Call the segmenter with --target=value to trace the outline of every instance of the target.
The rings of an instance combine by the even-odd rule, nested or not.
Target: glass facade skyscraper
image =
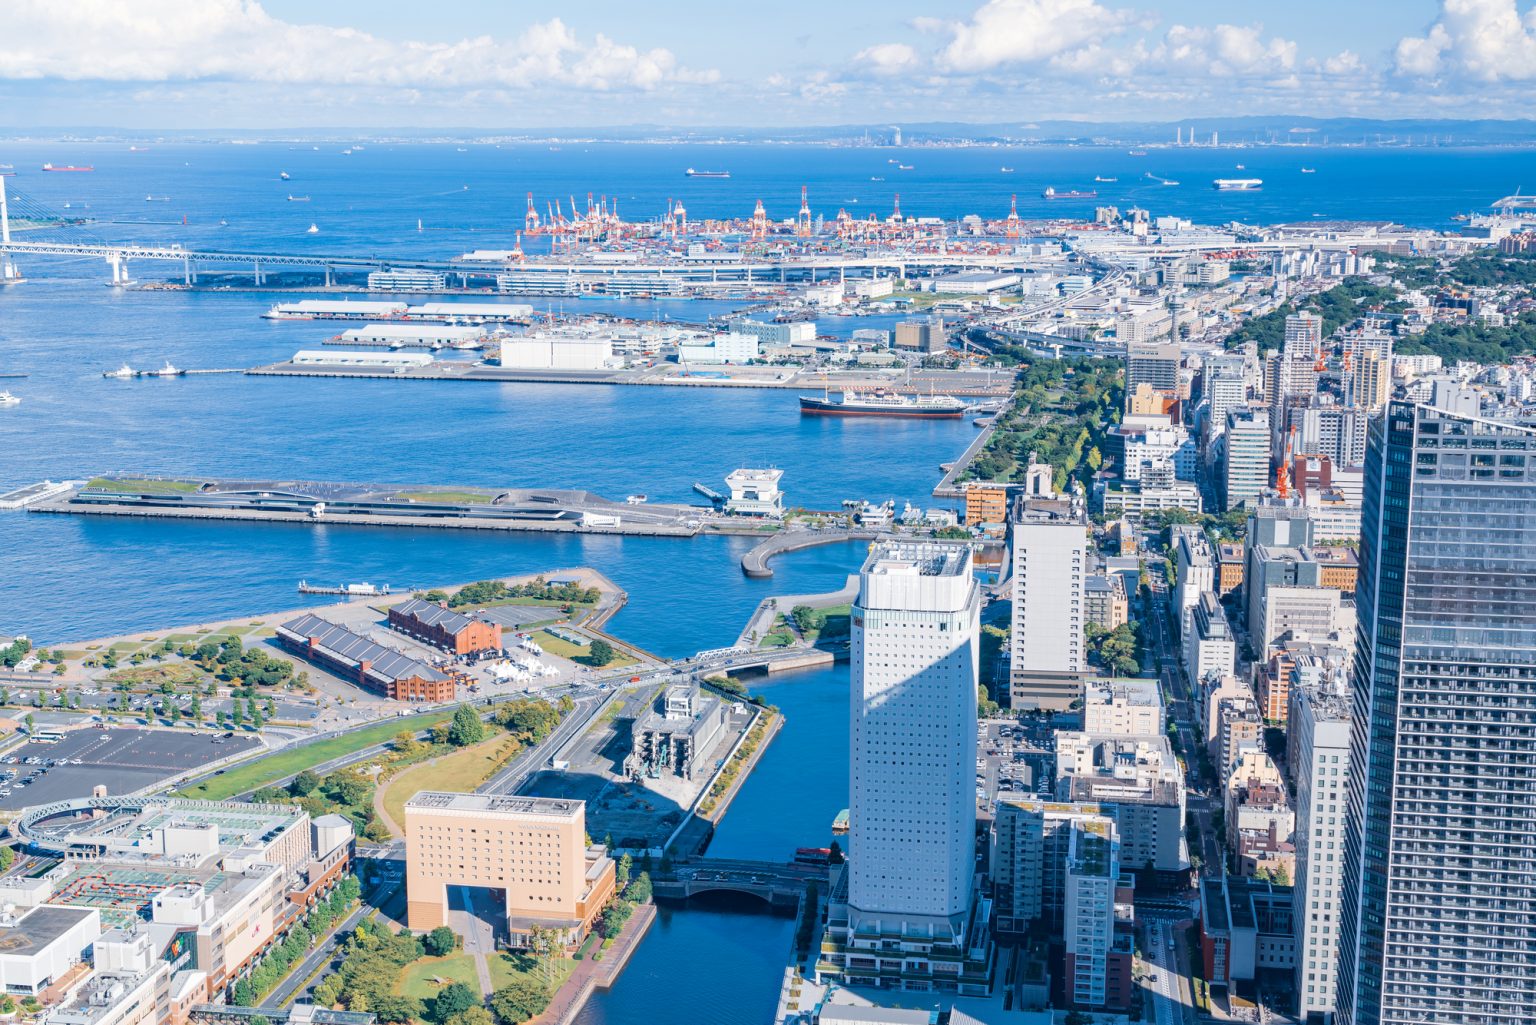
[[[1342,895],[1338,1020],[1353,1025],[1490,1025],[1531,1021],[1536,1014],[1536,580],[1536,428],[1451,414],[1428,406],[1393,403],[1373,427],[1366,468],[1352,733]]]

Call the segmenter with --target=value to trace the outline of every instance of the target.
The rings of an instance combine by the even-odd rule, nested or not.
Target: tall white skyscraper
[[[976,753],[977,669],[980,597],[969,548],[935,543],[882,542],[875,545],[861,571],[859,595],[852,609],[851,678],[850,856],[845,869],[834,870],[816,979],[934,994],[985,995],[990,991],[995,951],[990,928],[992,902],[975,885],[976,811],[971,779]]]
[[[975,862],[976,805],[972,779],[976,750],[979,593],[968,548],[935,544],[883,543],[876,545],[861,571],[859,596],[852,610],[851,650],[852,674],[850,816],[849,923],[855,933],[866,927],[882,932],[925,935],[956,942],[967,933]]]
[[[1224,442],[1225,448],[1223,481],[1224,485],[1224,507],[1229,510],[1255,500],[1262,494],[1268,483],[1271,447],[1269,413],[1263,408],[1243,407],[1230,411]]]
[[[1295,889],[1296,989],[1299,1016],[1331,1014],[1334,1008],[1341,915],[1341,889],[1344,825],[1351,730],[1349,698],[1342,687],[1329,681],[1320,687],[1297,687],[1292,690],[1288,728],[1291,746],[1291,767],[1296,787],[1296,868]]]
[[[1286,361],[1309,362],[1315,359],[1316,355],[1322,344],[1322,318],[1310,310],[1286,316],[1284,333],[1283,352]]]

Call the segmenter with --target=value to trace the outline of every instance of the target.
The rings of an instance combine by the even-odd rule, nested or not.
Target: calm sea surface
[[[274,294],[130,292],[107,288],[104,264],[20,257],[30,282],[0,290],[0,372],[31,375],[1,383],[25,401],[0,411],[0,486],[115,471],[381,482],[583,487],[614,498],[641,491],[655,500],[690,501],[695,480],[713,485],[738,465],[780,466],[791,503],[825,508],[852,497],[925,503],[940,470],[975,434],[971,424],[800,418],[793,392],[261,378],[223,375],[123,382],[100,377],[118,365],[237,369],[286,358],[336,332],[336,324],[260,320]],[[95,221],[83,230],[102,238],[275,252],[373,253],[443,258],[474,248],[509,248],[531,190],[542,216],[553,197],[609,196],[627,219],[658,217],[669,197],[683,200],[691,218],[745,216],[760,197],[774,218],[793,215],[803,182],[819,215],[889,213],[896,194],[908,215],[1001,217],[1016,192],[1023,217],[1091,212],[1094,201],[1047,203],[1041,189],[1090,188],[1101,175],[1099,204],[1141,205],[1207,222],[1366,218],[1438,226],[1536,179],[1536,154],[1522,150],[1152,150],[1146,158],[1106,149],[847,150],[782,146],[370,146],[346,156],[339,146],[156,145],[148,147],[0,143],[0,161],[18,169],[6,187],[30,200]],[[605,572],[632,596],[611,629],[658,654],[677,655],[730,642],[762,596],[835,589],[860,561],[856,546],[816,550],[781,559],[773,581],[747,581],[736,566],[746,540],[519,536],[446,531],[112,520],[0,512],[0,633],[25,632],[44,643],[298,607],[297,580],[420,586],[587,564]],[[692,1019],[734,1024],[766,1022],[773,1006],[792,923],[734,905],[666,910],[616,989],[593,1000],[582,1025],[639,1025],[668,1019],[681,1004]],[[822,844],[847,794],[846,668],[779,678],[759,688],[786,711],[787,724],[723,823],[711,850],[736,857],[787,857],[794,846]],[[565,307],[689,321],[731,310],[730,303],[566,301]],[[1214,193],[1210,178],[1243,174],[1266,179],[1258,193]],[[40,174],[41,163],[95,165],[94,174]],[[684,179],[687,166],[732,171],[729,180]],[[173,272],[147,264],[133,267],[141,280]],[[875,321],[823,322],[840,333]],[[1177,189],[1149,182],[1147,172],[1183,182]]]

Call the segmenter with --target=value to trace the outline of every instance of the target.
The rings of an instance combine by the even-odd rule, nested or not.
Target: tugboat
[[[0,406],[11,406],[19,404],[22,401],[20,397],[14,395],[8,391],[0,391]]]
[[[116,370],[104,372],[103,377],[110,379],[130,379],[135,376],[135,372],[128,364],[124,363],[121,367]]]
[[[145,376],[162,377],[168,378],[182,376],[185,372],[180,369],[175,367],[171,362],[167,360],[162,368],[155,370],[145,372]]]

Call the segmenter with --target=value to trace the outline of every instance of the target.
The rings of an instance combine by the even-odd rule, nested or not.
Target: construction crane
[[[765,239],[767,235],[767,217],[762,201],[758,198],[751,220],[751,238],[755,240]]]
[[[1005,234],[1007,238],[1016,239],[1020,237],[1020,228],[1016,205],[1016,193],[1010,197],[1010,209],[1005,222]]]
[[[533,194],[530,190],[527,194],[527,204],[525,218],[525,231],[531,235],[537,233],[539,229],[540,220],[534,204]]]
[[[806,185],[802,185],[801,196],[801,204],[797,216],[796,234],[801,238],[809,237],[812,233],[812,215],[808,203],[808,193]]]

